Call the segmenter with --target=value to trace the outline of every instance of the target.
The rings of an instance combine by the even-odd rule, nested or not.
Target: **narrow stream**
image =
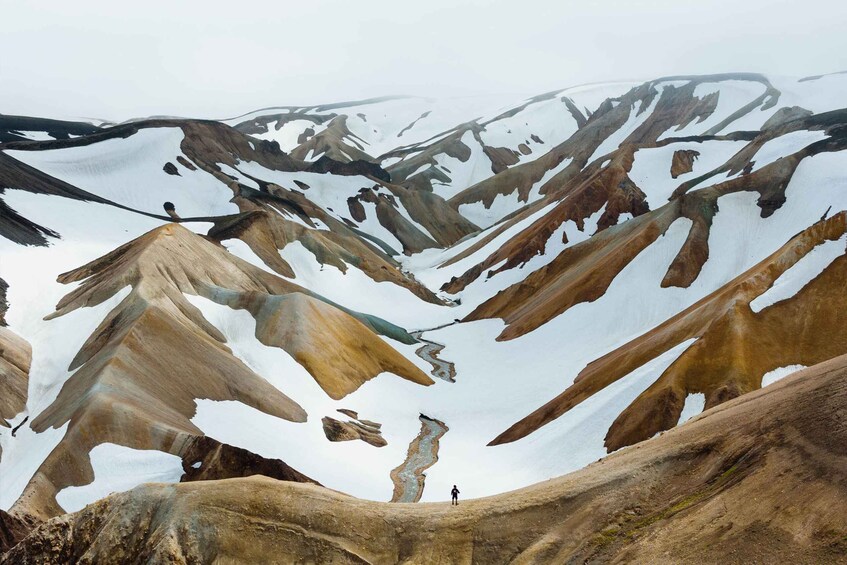
[[[419,418],[422,424],[420,432],[408,448],[406,460],[391,472],[391,476],[394,486],[392,502],[418,502],[423,494],[425,479],[424,471],[436,463],[438,459],[439,440],[449,429],[444,423],[421,414]]]
[[[426,478],[424,472],[438,461],[439,439],[450,429],[442,422],[420,413],[421,428],[418,435],[409,445],[405,461],[391,472],[390,476],[394,484],[392,502],[418,502],[422,496]],[[438,356],[445,346],[422,337],[424,332],[452,325],[452,323],[435,328],[410,332],[412,336],[423,344],[415,353],[432,366],[431,375],[448,382],[455,382],[456,371],[453,363],[439,358]]]
[[[431,375],[448,382],[455,382],[456,371],[453,363],[439,358],[438,355],[446,346],[426,339],[421,336],[428,329],[419,331],[411,332],[412,337],[425,344],[416,351],[417,355],[432,365]]]

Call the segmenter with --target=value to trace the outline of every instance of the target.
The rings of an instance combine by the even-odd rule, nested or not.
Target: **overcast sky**
[[[0,113],[66,117],[99,117],[116,120],[158,114],[221,118],[272,105],[311,104],[390,94],[460,96],[489,93],[533,94],[587,82],[654,78],[668,74],[746,71],[802,76],[847,70],[846,0],[419,0],[234,0],[117,2],[104,0],[0,0]]]

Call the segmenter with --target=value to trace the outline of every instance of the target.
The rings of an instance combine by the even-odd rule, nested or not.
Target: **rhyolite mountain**
[[[515,101],[499,96],[441,100],[393,97],[315,106],[280,106],[222,120],[150,118],[119,124],[0,115],[0,534],[9,548],[38,524],[144,483],[196,483],[136,489],[46,524],[7,559],[103,559],[107,542],[126,535],[91,524],[140,518],[167,503],[170,517],[145,525],[168,544],[135,539],[125,550],[161,559],[165,547],[184,562],[236,555],[238,544],[207,543],[206,532],[181,536],[187,505],[244,505],[274,484],[244,477],[259,475],[312,486],[280,485],[280,507],[255,516],[288,524],[338,508],[339,516],[384,513],[386,522],[420,530],[420,511],[359,501],[331,491],[374,501],[441,502],[455,483],[469,499],[529,487],[523,495],[503,495],[440,518],[435,528],[477,528],[494,536],[451,552],[420,553],[415,540],[363,521],[361,530],[388,544],[379,549],[322,525],[299,541],[314,549],[329,535],[341,562],[448,559],[461,561],[653,558],[659,549],[625,545],[643,534],[679,540],[710,516],[699,504],[719,499],[736,505],[744,488],[760,502],[731,543],[776,544],[803,560],[837,556],[837,514],[820,515],[815,531],[772,510],[780,504],[770,482],[805,449],[830,466],[846,463],[844,450],[806,446],[795,434],[819,437],[845,411],[843,369],[822,370],[847,350],[847,74],[802,79],[741,73],[581,86]],[[650,468],[645,484],[626,478],[621,489],[653,489],[665,481],[677,488],[632,506],[595,494],[589,486]],[[553,508],[578,491],[577,514],[602,503],[607,512],[568,524],[551,519]],[[541,520],[550,531],[527,526],[506,543],[493,534],[503,513]],[[846,484],[804,461],[818,496],[844,497]],[[283,500],[304,498],[315,504],[296,520]],[[207,516],[208,528],[242,528],[239,520]],[[589,466],[575,475],[534,487],[529,486]],[[756,425],[773,433],[756,446]],[[780,454],[777,462],[760,460],[768,448]],[[812,365],[792,378],[793,386],[772,383]],[[198,543],[220,553],[194,555]],[[827,404],[812,403],[827,388]]]

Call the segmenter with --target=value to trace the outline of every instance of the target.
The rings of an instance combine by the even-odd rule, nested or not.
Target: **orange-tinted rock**
[[[681,175],[689,173],[692,171],[695,160],[699,157],[700,153],[694,150],[676,150],[673,154],[670,171],[671,177],[675,179]]]
[[[375,447],[385,447],[388,443],[382,435],[378,426],[374,426],[355,418],[349,421],[345,422],[326,416],[321,419],[324,432],[328,440],[334,442],[360,440]]]

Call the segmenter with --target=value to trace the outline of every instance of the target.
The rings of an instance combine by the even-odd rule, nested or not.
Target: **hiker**
[[[452,500],[451,505],[458,505],[458,496],[460,492],[458,489],[456,485],[454,485],[451,491]]]

